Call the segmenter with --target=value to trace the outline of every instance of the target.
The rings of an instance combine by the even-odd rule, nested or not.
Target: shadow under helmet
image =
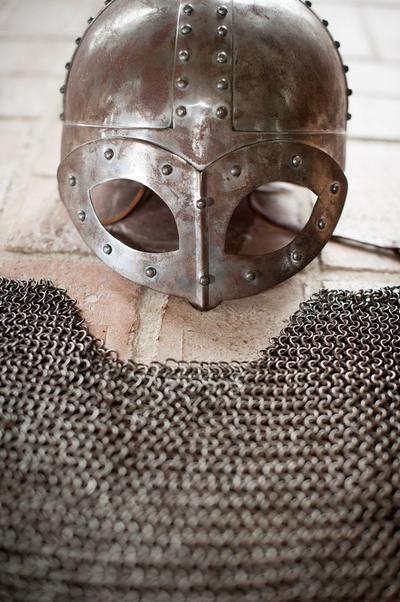
[[[195,0],[191,5],[174,0],[112,0],[95,19],[91,19],[68,68],[64,99],[62,159],[58,172],[60,193],[73,221],[86,243],[109,267],[137,283],[185,298],[201,309],[213,308],[223,300],[254,295],[296,274],[320,253],[335,229],[346,198],[347,184],[344,172],[348,92],[344,66],[335,43],[324,22],[301,0],[231,0],[222,4],[213,0]],[[241,253],[239,241],[248,215],[237,213],[241,201],[269,182],[284,182],[308,188],[318,197],[308,221],[290,242],[271,252]],[[235,213],[237,226],[229,229]]]

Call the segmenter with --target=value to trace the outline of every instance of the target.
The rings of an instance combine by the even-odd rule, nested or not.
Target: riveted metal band
[[[347,191],[346,179],[339,165],[328,155],[318,149],[299,143],[283,141],[265,142],[242,148],[226,155],[201,172],[181,158],[165,150],[145,142],[120,138],[100,140],[79,147],[62,162],[58,175],[61,195],[77,228],[86,242],[107,265],[129,279],[156,289],[184,297],[202,309],[214,308],[221,300],[249,296],[272,286],[292,276],[307,265],[322,249],[331,236],[342,211]],[[226,254],[225,249],[226,234],[232,214],[241,200],[261,185],[278,180],[283,180],[307,187],[319,196],[308,223],[290,244],[276,252],[254,257]],[[145,253],[131,248],[112,236],[99,222],[91,202],[90,192],[93,187],[103,182],[119,178],[132,179],[150,188],[165,201],[175,218],[179,235],[179,250],[167,253]],[[160,180],[160,171],[166,164],[174,169],[168,177]],[[86,168],[82,173],[81,166],[84,161]],[[151,278],[147,271],[152,267]]]
[[[203,140],[227,136],[232,130],[232,77],[233,71],[232,56],[233,52],[232,43],[232,0],[223,3],[212,0],[193,4],[193,11],[187,12],[187,2],[181,2],[178,19],[175,56],[174,95],[174,128],[178,130],[178,135],[186,135],[197,152],[201,154],[206,145]]]

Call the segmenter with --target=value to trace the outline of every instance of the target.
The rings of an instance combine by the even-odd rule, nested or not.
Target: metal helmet
[[[200,309],[211,309],[223,300],[253,295],[292,276],[317,256],[331,236],[341,214],[347,192],[347,182],[343,172],[348,111],[347,67],[343,65],[335,42],[327,29],[327,22],[320,20],[310,7],[312,3],[299,0],[228,0],[222,4],[215,0],[193,0],[192,4],[171,0],[112,0],[89,25],[69,65],[67,81],[61,90],[64,94],[62,161],[58,171],[60,193],[72,219],[86,243],[109,267],[137,283],[185,298]],[[228,245],[227,234],[232,218],[242,199],[267,182],[287,182],[309,188],[318,197],[309,221],[290,243],[271,253],[242,254],[235,246],[235,227]],[[246,219],[238,215],[238,226]],[[123,225],[129,213],[129,227]]]

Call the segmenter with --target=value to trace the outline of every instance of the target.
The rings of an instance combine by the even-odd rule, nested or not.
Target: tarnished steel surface
[[[200,173],[187,162],[163,149],[138,141],[117,138],[112,140],[94,142],[77,148],[62,163],[59,170],[60,190],[72,218],[82,236],[95,253],[109,266],[126,277],[165,292],[173,291],[203,309],[213,307],[224,299],[249,296],[286,279],[304,267],[318,254],[332,234],[342,210],[347,191],[347,182],[339,166],[325,153],[308,145],[282,142],[267,142],[240,149],[222,158]],[[259,257],[253,257],[226,254],[224,250],[227,230],[231,216],[241,199],[266,182],[280,179],[308,187],[319,197],[309,221],[304,230],[288,245],[279,251]],[[179,236],[179,251],[159,254],[144,253],[131,248],[114,238],[101,224],[95,213],[90,197],[90,191],[94,186],[114,178],[131,179],[142,183],[156,192],[165,201],[176,220]],[[170,176],[162,175],[162,167],[166,163],[174,169]],[[150,266],[158,272],[151,280],[145,274]],[[242,166],[240,176],[232,176],[231,169],[238,165]],[[105,152],[114,148],[114,155],[111,160],[105,159]],[[201,282],[202,276],[208,276],[211,282],[205,287]],[[253,270],[256,276],[251,282],[245,276]],[[293,164],[293,158],[299,158],[301,162],[296,168]],[[103,251],[107,244],[112,248],[111,254]],[[83,210],[86,219],[81,222],[80,215]],[[324,221],[324,229],[319,228],[320,219]],[[331,189],[335,185],[339,188],[334,194]],[[85,170],[80,169],[85,162]]]
[[[138,364],[120,361],[89,334],[74,303],[63,292],[45,283],[0,280],[0,602],[399,602],[400,591],[400,288],[356,292],[324,291],[302,304],[278,338],[253,362]]]
[[[164,128],[170,126],[172,121],[172,81],[174,66],[175,33],[178,5],[176,1],[150,0],[143,2],[128,0],[117,0],[101,13],[81,41],[72,63],[66,90],[65,115],[66,122],[88,126]]]
[[[85,211],[85,220],[76,224],[90,247],[111,267],[134,281],[185,297],[202,309],[212,308],[222,300],[254,294],[293,275],[315,257],[329,239],[342,210],[347,186],[344,174],[347,97],[345,71],[333,39],[317,16],[300,0],[230,1],[198,0],[194,3],[151,0],[113,0],[90,26],[73,59],[66,85],[62,162],[59,172],[60,192],[75,222],[78,211]],[[308,187],[320,196],[306,229],[290,245],[273,254],[251,258],[225,254],[226,230],[233,212],[241,199],[262,184],[285,179]],[[121,242],[99,223],[87,191],[105,181],[119,178],[131,179],[151,188],[172,209],[179,235],[179,252],[146,254]],[[174,166],[167,178],[160,172],[164,162]],[[240,177],[228,175],[235,164],[240,168]],[[334,182],[340,183],[340,191],[332,195],[329,191]],[[198,210],[197,201],[207,197],[206,209]],[[300,153],[300,164],[297,169],[290,161]],[[149,279],[146,274],[148,264],[157,272]],[[113,150],[112,161],[103,157],[108,148]],[[69,186],[70,177],[76,179],[76,186]],[[324,228],[315,226],[322,219]],[[257,276],[247,279],[249,271]]]
[[[347,116],[347,87],[341,59],[326,28],[315,14],[299,0],[275,0],[261,1],[235,0],[234,91],[234,129],[248,131],[256,130],[265,132],[322,131],[342,133],[346,130]]]

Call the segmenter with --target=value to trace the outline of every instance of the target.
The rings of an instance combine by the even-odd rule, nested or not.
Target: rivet
[[[297,168],[302,164],[302,160],[301,156],[297,155],[296,155],[292,157],[292,163],[293,167]]]
[[[153,267],[148,267],[145,272],[147,277],[150,278],[154,278],[157,274],[157,272],[155,268]]]
[[[226,26],[219,26],[217,30],[218,35],[222,37],[226,37],[228,33],[228,30]]]
[[[329,22],[328,21],[324,19],[325,20],[322,20],[323,25],[326,27],[330,26],[329,25]]]
[[[222,51],[223,52],[219,52],[217,56],[217,61],[218,63],[223,64],[227,63],[228,60],[228,56],[226,52]]]
[[[114,156],[114,151],[111,149],[107,149],[104,154],[104,156],[107,160],[111,160]]]
[[[176,110],[176,112],[177,116],[182,117],[184,117],[187,113],[186,107],[182,106],[178,106]]]
[[[113,249],[112,249],[111,245],[107,244],[103,246],[103,250],[104,254],[109,255],[111,255]]]
[[[217,15],[220,17],[225,17],[227,15],[228,11],[227,7],[220,5],[217,9]]]
[[[306,6],[308,6],[310,9],[312,6],[312,2],[310,0],[306,0],[305,2]]]
[[[179,53],[179,60],[182,62],[188,62],[190,58],[190,52],[187,50],[181,50]]]
[[[252,271],[247,271],[245,275],[245,279],[250,282],[255,281],[257,276],[256,272]]]
[[[347,113],[347,119],[348,121],[352,119],[352,114],[351,113]]]
[[[65,69],[68,70],[70,70],[71,66],[71,62],[67,62],[65,65]]]
[[[75,176],[71,175],[68,178],[69,185],[72,187],[75,187],[77,182],[77,180]]]
[[[80,37],[75,40],[76,45],[79,45],[82,39],[82,37],[81,39]]]
[[[66,90],[66,86],[64,85],[60,87],[60,92],[61,94],[65,94]]]
[[[86,219],[86,215],[85,211],[81,210],[77,212],[78,219],[79,221],[84,222]]]
[[[182,35],[189,35],[192,31],[192,27],[188,24],[186,24],[181,26],[181,31]]]
[[[230,171],[232,176],[237,177],[239,177],[240,176],[242,171],[240,166],[238,165],[233,165]]]
[[[183,8],[183,10],[184,14],[189,15],[191,15],[193,13],[193,9],[192,5],[188,4],[186,4]]]
[[[339,41],[335,41],[334,43],[337,49],[338,49],[342,46],[341,45]]]
[[[201,286],[207,286],[210,284],[211,280],[209,275],[203,275],[199,278],[199,282]]]
[[[167,176],[169,175],[173,172],[173,168],[171,165],[167,164],[166,164],[162,166],[162,174]]]
[[[65,121],[65,115],[64,113],[60,113],[59,117],[61,121]]]
[[[343,65],[343,69],[345,73],[348,73],[349,71],[349,66],[347,65]]]
[[[302,254],[298,251],[296,250],[292,252],[292,257],[293,261],[298,262],[300,262],[302,259]]]
[[[176,86],[180,89],[185,89],[188,85],[188,80],[186,79],[187,78],[181,77],[176,80]]]
[[[332,194],[336,194],[338,193],[340,189],[340,185],[336,182],[331,185],[331,190]]]
[[[217,88],[220,90],[224,90],[228,89],[229,85],[229,82],[227,78],[220,78],[217,83]]]
[[[199,199],[196,203],[196,207],[200,210],[204,210],[207,206],[207,199],[203,198],[201,199]]]
[[[318,222],[318,227],[320,230],[324,230],[326,226],[326,224],[325,220],[321,218]]]
[[[347,91],[347,95],[350,96],[353,94],[353,90],[352,89],[348,89]]]
[[[88,24],[90,25],[94,20],[94,17],[90,17],[88,20]]]
[[[227,107],[221,106],[217,108],[216,113],[217,117],[220,119],[224,119],[227,117],[228,113]]]

